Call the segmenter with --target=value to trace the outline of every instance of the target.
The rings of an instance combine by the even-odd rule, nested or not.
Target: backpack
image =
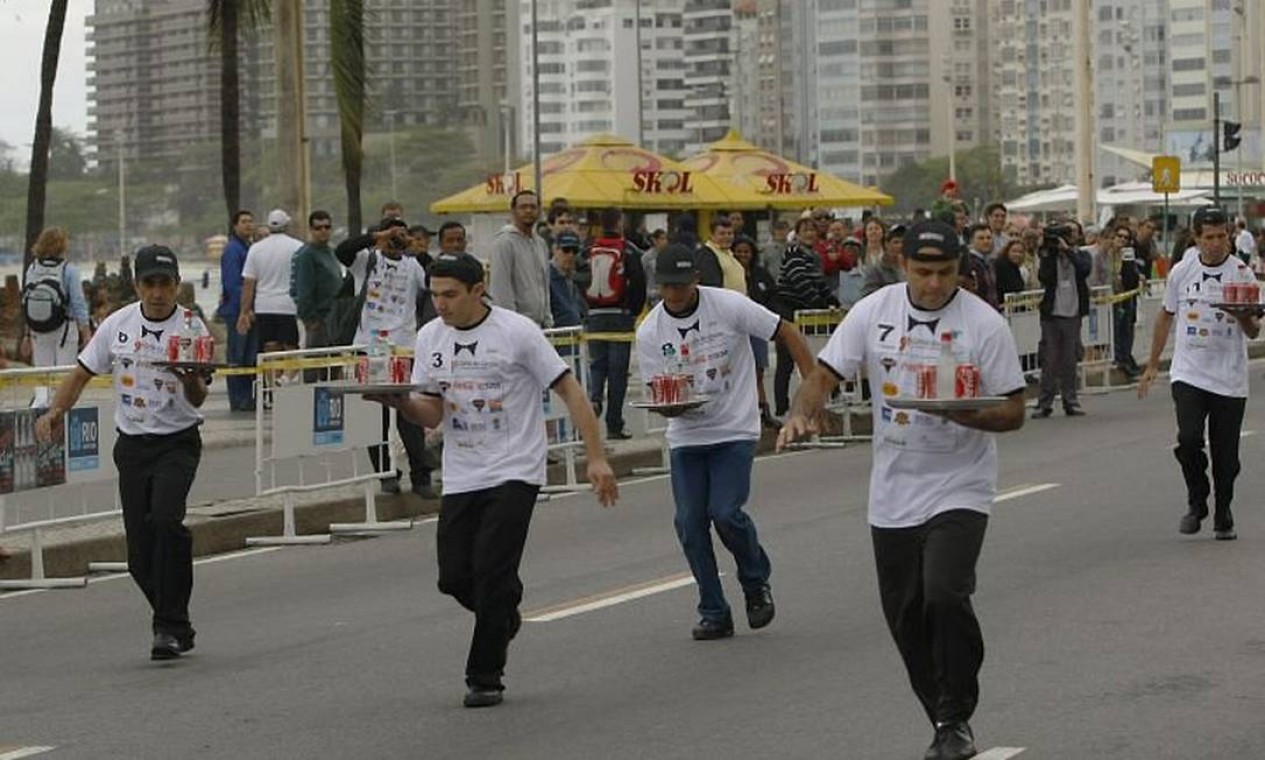
[[[49,333],[63,328],[68,320],[69,300],[63,283],[66,265],[65,260],[39,259],[33,263],[27,273],[26,281],[21,293],[21,303],[24,320],[31,331],[37,333]]]
[[[587,255],[591,279],[584,292],[585,298],[590,307],[597,308],[621,307],[625,303],[627,284],[627,252],[624,240],[616,238],[602,239],[595,240]]]

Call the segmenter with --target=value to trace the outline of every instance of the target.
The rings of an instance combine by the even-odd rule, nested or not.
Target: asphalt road
[[[511,651],[505,704],[476,712],[459,706],[470,617],[435,589],[433,522],[403,534],[224,557],[198,567],[193,610],[199,649],[175,664],[150,663],[147,610],[128,579],[102,580],[85,589],[0,596],[0,759],[18,747],[51,747],[48,758],[604,758],[920,758],[931,737],[880,615],[865,516],[868,446],[763,459],[757,464],[753,512],[773,562],[778,616],[772,627],[719,642],[693,642],[695,591],[678,580],[686,569],[671,526],[670,498],[664,479],[625,483],[620,506],[603,512],[587,494],[540,504],[524,564],[526,625]],[[1022,431],[1000,437],[1003,492],[986,539],[975,603],[988,641],[980,708],[973,722],[984,758],[1257,758],[1265,755],[1265,607],[1259,599],[1265,574],[1265,521],[1260,512],[1265,405],[1249,402],[1237,512],[1239,542],[1176,534],[1185,494],[1170,449],[1174,425],[1166,388],[1143,402],[1126,393],[1087,397],[1088,418],[1029,421]],[[741,603],[730,560],[722,555],[731,602]]]

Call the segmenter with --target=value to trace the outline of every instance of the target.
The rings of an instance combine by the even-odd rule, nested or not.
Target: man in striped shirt
[[[796,221],[795,240],[788,245],[781,262],[776,301],[780,306],[781,315],[790,321],[794,320],[794,311],[802,309],[819,309],[839,306],[839,302],[822,272],[821,260],[814,248],[819,232],[812,218],[805,217]],[[794,361],[780,341],[777,345],[777,362],[774,387],[775,405],[775,416],[782,417],[789,408],[789,383]]]

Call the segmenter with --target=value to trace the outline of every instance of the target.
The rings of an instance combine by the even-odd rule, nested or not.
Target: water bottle
[[[390,381],[390,368],[391,348],[388,331],[380,330],[371,342],[367,351],[368,362],[367,383],[384,383]]]
[[[940,340],[940,349],[936,365],[936,398],[941,399],[955,399],[956,361],[953,350],[953,340],[951,332],[946,331],[941,333]]]
[[[179,356],[178,361],[185,362],[190,362],[194,361],[194,326],[193,312],[186,308],[183,313],[183,320],[179,332]]]

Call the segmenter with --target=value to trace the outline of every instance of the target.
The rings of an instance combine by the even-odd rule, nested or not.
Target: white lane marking
[[[996,747],[979,754],[975,755],[974,760],[1007,760],[1025,751],[1026,748],[1002,747]]]
[[[2,751],[5,749],[0,746],[0,760],[17,760],[51,751],[56,747],[48,746],[32,746],[17,748],[10,751]]]
[[[656,594],[689,586],[694,584],[694,578],[689,574],[681,574],[600,594],[531,613],[524,617],[524,621],[536,623],[550,622],[620,604]]]
[[[1000,494],[995,498],[995,502],[1001,502],[1034,494],[1060,487],[1060,483],[1046,483],[1027,486],[1021,486],[1011,489]]]

